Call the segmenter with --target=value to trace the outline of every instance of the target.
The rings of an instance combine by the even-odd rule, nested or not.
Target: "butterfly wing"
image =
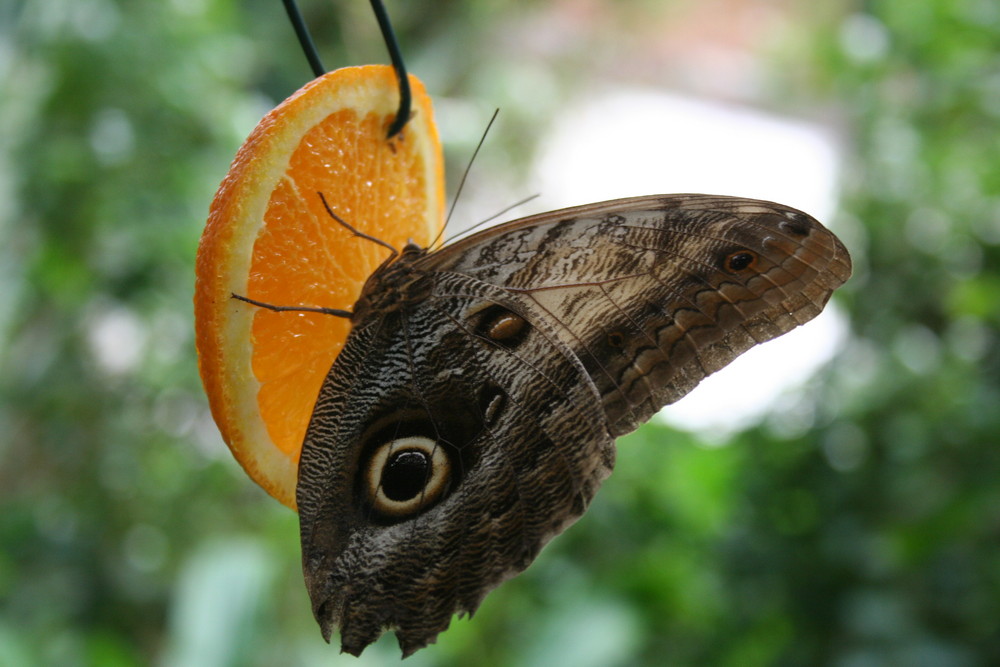
[[[813,318],[851,274],[851,260],[843,243],[817,221],[801,211],[772,202],[710,195],[670,195],[630,198],[556,211],[516,221],[468,238],[426,258],[425,270],[460,273],[501,287],[547,315],[563,341],[578,355],[602,396],[610,431],[617,436],[633,430],[663,406],[681,398],[702,380],[757,343],[768,341]]]
[[[297,491],[305,575],[315,615],[327,640],[334,626],[339,626],[343,650],[357,655],[387,628],[394,628],[405,656],[432,641],[457,612],[473,612],[489,591],[527,566],[545,543],[583,513],[613,463],[613,440],[602,422],[600,399],[579,361],[545,322],[519,330],[508,309],[516,307],[504,290],[458,274],[432,276],[431,292],[396,309],[383,309],[354,328],[322,388],[303,447]]]
[[[850,257],[837,239],[808,215],[777,204],[736,198],[677,195],[620,200],[548,213],[487,230],[432,253],[407,254],[374,274],[355,310],[354,327],[319,396],[302,451],[297,496],[302,532],[303,566],[315,614],[326,637],[339,625],[343,649],[356,655],[388,628],[395,628],[405,655],[431,642],[457,612],[473,612],[487,592],[526,567],[545,543],[581,515],[614,462],[613,441],[751,346],[774,337],[815,316],[850,272]]]

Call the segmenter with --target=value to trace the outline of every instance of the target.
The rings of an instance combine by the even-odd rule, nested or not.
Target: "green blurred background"
[[[451,174],[459,172],[494,105],[504,111],[472,178],[504,204],[533,192],[525,165],[573,95],[608,81],[708,95],[835,128],[845,157],[834,227],[853,251],[856,275],[835,299],[849,319],[850,335],[831,363],[753,426],[709,447],[698,435],[651,424],[620,442],[618,467],[583,520],[551,544],[527,572],[490,595],[472,621],[458,619],[437,643],[407,661],[413,665],[900,665],[968,667],[1000,664],[1000,170],[1000,5],[994,0],[767,0],[411,1],[388,3],[410,66],[438,101]],[[192,330],[193,258],[208,204],[238,146],[262,114],[311,76],[277,0],[6,0],[0,11],[0,665],[380,665],[399,660],[391,635],[356,660],[321,642],[300,577],[297,517],[255,487],[231,459],[210,419],[197,375]],[[302,1],[327,67],[387,61],[366,1]],[[752,65],[736,90],[711,85],[720,53]]]

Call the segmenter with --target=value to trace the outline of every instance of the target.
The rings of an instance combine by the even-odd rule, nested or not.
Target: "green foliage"
[[[838,298],[851,319],[851,339],[832,364],[794,399],[812,418],[804,429],[782,429],[783,412],[716,447],[656,424],[621,440],[618,467],[583,521],[553,543],[527,572],[490,596],[472,621],[458,619],[437,645],[409,659],[414,665],[914,665],[968,667],[1000,664],[1000,354],[1000,162],[996,160],[1000,101],[1000,11],[992,0],[874,0],[852,14],[825,5],[797,15],[796,31],[775,52],[773,88],[789,105],[839,116],[849,141],[838,227],[856,259],[856,275]],[[339,656],[319,638],[299,574],[296,517],[253,486],[232,461],[212,425],[197,377],[191,322],[193,257],[208,203],[237,147],[259,117],[309,76],[277,1],[187,0],[145,4],[106,0],[15,0],[0,7],[0,385],[0,665],[163,665],[386,664],[399,656],[390,636],[356,660]],[[620,2],[600,41],[547,52],[504,42],[507,27],[544,15],[547,2],[398,4],[392,10],[410,63],[444,104],[503,105],[509,120],[481,167],[507,180],[567,97],[644,18],[685,3]],[[329,67],[386,60],[366,2],[304,5]],[[458,162],[480,130],[442,127]]]

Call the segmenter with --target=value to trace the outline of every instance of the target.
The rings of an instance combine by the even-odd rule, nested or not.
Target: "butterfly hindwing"
[[[503,290],[457,274],[435,276],[434,290],[419,303],[358,323],[323,386],[306,439],[300,464],[298,494],[305,574],[317,617],[327,637],[333,625],[340,626],[343,650],[357,654],[387,627],[395,627],[405,654],[424,646],[449,625],[452,614],[473,611],[490,590],[526,567],[548,540],[581,515],[613,464],[613,440],[601,421],[600,399],[580,363],[544,321],[532,326]],[[394,455],[402,454],[412,436],[426,438],[443,452],[450,479],[441,498],[408,514],[392,516],[373,503],[370,470],[376,463],[375,451],[395,441]]]

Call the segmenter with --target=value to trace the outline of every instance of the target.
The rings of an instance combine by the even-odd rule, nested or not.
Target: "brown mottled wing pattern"
[[[705,378],[754,345],[770,340],[815,317],[851,272],[850,256],[840,241],[816,220],[796,209],[766,201],[694,194],[640,197],[556,211],[486,231],[426,258],[434,271],[454,271],[505,288],[545,314],[556,326],[560,337],[582,361],[603,399],[610,431],[615,437],[635,429],[663,406],[679,399]],[[739,271],[725,264],[728,257],[745,250],[753,254],[753,262]]]
[[[405,655],[433,641],[455,613],[472,612],[490,590],[528,566],[543,545],[581,515],[614,463],[614,437],[630,430],[754,344],[768,340],[815,316],[850,272],[849,255],[837,239],[808,215],[781,205],[737,198],[676,195],[628,199],[558,211],[517,221],[471,236],[434,253],[410,250],[372,275],[354,311],[353,330],[321,389],[303,447],[298,488],[304,571],[314,611],[326,637],[339,626],[343,650],[357,655],[386,629],[394,628]],[[412,479],[395,489],[399,471],[374,453],[385,450],[392,461],[417,438],[437,457],[412,455],[433,470],[449,470],[442,494],[402,492]],[[377,497],[387,489],[413,503],[413,511],[385,514]]]
[[[487,592],[529,565],[544,544],[582,514],[613,464],[613,440],[602,422],[600,400],[583,367],[546,322],[538,322],[513,345],[493,343],[478,332],[495,307],[510,301],[505,291],[458,274],[434,276],[432,290],[416,308],[405,306],[357,323],[322,388],[303,447],[297,491],[305,577],[316,616],[327,639],[335,625],[340,628],[342,649],[357,655],[387,628],[394,628],[405,655],[431,642],[457,612],[473,612]],[[453,473],[448,495],[427,510],[402,520],[380,516],[366,496],[365,472],[371,464],[372,451],[384,443],[415,435],[430,438],[451,458]]]

